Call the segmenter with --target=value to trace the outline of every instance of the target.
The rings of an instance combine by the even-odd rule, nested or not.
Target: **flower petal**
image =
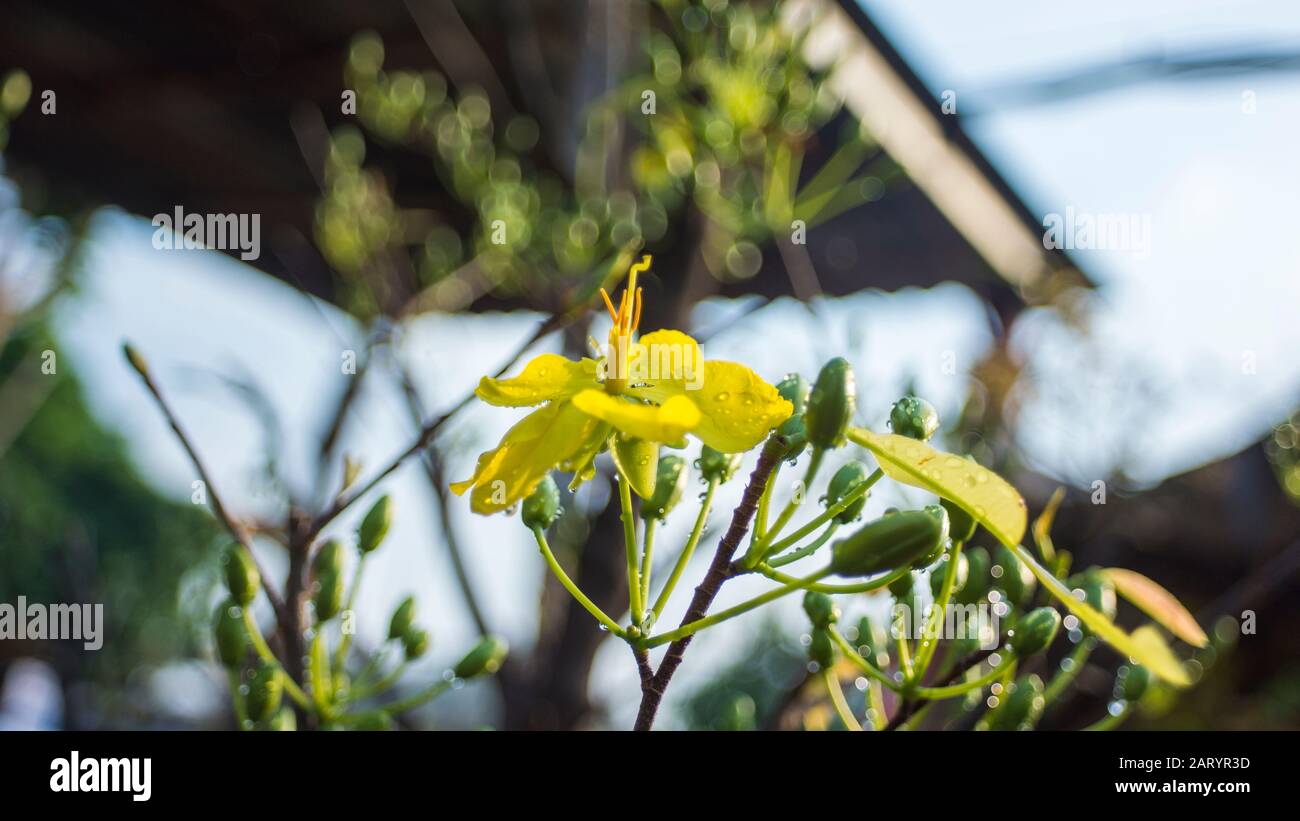
[[[649,441],[678,445],[683,444],[685,435],[701,422],[700,412],[690,400],[682,396],[674,396],[661,405],[649,405],[594,389],[583,391],[573,397],[572,404],[586,414],[608,423],[629,436]]]
[[[509,430],[496,448],[480,455],[474,475],[468,480],[450,485],[458,496],[471,488],[471,508],[479,514],[491,514],[511,507],[531,493],[546,474],[557,466],[570,460],[586,447],[600,423],[566,402],[549,404],[531,413]]]
[[[541,354],[529,362],[518,376],[500,380],[483,376],[476,391],[478,397],[489,404],[509,407],[532,406],[546,401],[567,399],[580,391],[596,384],[596,362],[590,358],[575,362],[557,354]]]
[[[794,410],[791,403],[781,397],[775,387],[766,382],[748,367],[725,361],[704,362],[702,378],[691,381],[683,379],[651,379],[642,385],[629,390],[629,394],[665,403],[674,397],[686,397],[696,405],[702,415],[701,421],[693,431],[704,443],[721,452],[730,453],[747,451],[762,441],[768,432],[788,419]]]

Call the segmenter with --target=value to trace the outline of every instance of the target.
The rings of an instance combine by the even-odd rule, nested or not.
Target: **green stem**
[[[815,540],[807,545],[782,555],[770,559],[766,562],[767,566],[775,568],[794,562],[813,554],[824,545],[837,530],[839,526],[838,522],[834,522]]]
[[[365,719],[384,714],[394,714],[406,711],[422,705],[451,688],[451,681],[442,680],[435,683],[429,687],[407,698],[392,702],[379,709],[364,713],[352,714],[345,717],[348,723],[357,723]]]
[[[711,479],[709,483],[699,512],[689,538],[671,573],[667,582],[661,591],[654,605],[653,610],[656,623],[692,556],[701,538],[719,483],[717,479]]]
[[[953,591],[963,544],[955,541],[949,553],[947,567],[939,594],[931,606],[917,651],[915,666],[915,681],[922,681],[933,657],[938,641],[938,634],[943,622]]]
[[[1049,682],[1044,692],[1044,697],[1046,704],[1051,705],[1071,684],[1085,665],[1088,658],[1096,646],[1096,639],[1089,635],[1079,642]]]
[[[533,532],[540,550],[549,568],[563,586],[584,608],[613,634],[621,638],[626,638],[626,634],[621,627],[584,594],[565,572],[559,564],[550,548],[543,530],[539,527],[533,527]]]
[[[848,659],[870,678],[878,682],[892,691],[897,692],[901,691],[901,685],[895,682],[886,674],[860,655],[854,647],[832,626],[829,630],[830,635]]]
[[[248,718],[246,709],[243,697],[240,691],[241,682],[238,670],[229,670],[229,683],[233,707],[240,731],[249,729]]]
[[[404,658],[394,669],[377,680],[372,684],[362,687],[353,688],[348,700],[357,701],[383,693],[393,686],[401,678],[408,664]]]
[[[832,704],[841,721],[849,731],[861,731],[862,727],[856,719],[846,701],[840,684],[830,668],[822,670],[822,676]]]
[[[1008,651],[1005,659],[983,676],[956,684],[943,687],[916,687],[911,689],[910,694],[916,697],[931,700],[952,698],[963,695],[973,690],[978,690],[991,683],[1003,675],[1010,668],[1016,664],[1017,660],[1014,655]]]
[[[760,564],[754,570],[775,581],[790,585],[800,585],[803,589],[832,594],[853,594],[873,591],[884,587],[911,571],[909,567],[899,568],[887,574],[868,581],[850,584],[809,583],[776,570],[765,564]]]
[[[692,635],[701,630],[727,620],[801,589],[806,589],[808,585],[830,574],[831,570],[827,567],[801,579],[795,579],[793,583],[772,590],[733,607],[682,626],[674,630],[651,637],[646,641],[645,646],[650,648],[673,642]]]
[[[639,577],[635,522],[632,505],[630,483],[621,475],[618,482],[625,541],[629,595],[629,608],[632,624],[639,628],[643,618],[643,606],[641,594],[641,583]]]
[[[878,468],[861,484],[854,488],[838,502],[828,508],[812,520],[785,538],[773,544],[764,546],[761,551],[763,555],[770,555],[778,553],[793,545],[822,526],[853,504],[856,500],[869,491],[871,487],[883,477],[883,471]]]
[[[1106,716],[1094,723],[1083,728],[1084,731],[1109,731],[1119,726],[1129,715],[1131,708],[1127,703],[1118,715],[1108,713]]]
[[[803,481],[803,492],[794,494],[771,527],[764,535],[764,540],[774,537],[786,526],[810,490],[816,475],[824,459],[825,451],[821,448],[813,448],[806,472]]]
[[[764,542],[767,530],[767,519],[771,498],[776,482],[776,478],[784,463],[783,459],[778,461],[769,476],[760,497],[755,518],[754,530],[750,548],[753,552],[755,545]]]
[[[899,667],[903,674],[905,681],[910,682],[914,680],[912,659],[911,652],[906,633],[901,624],[895,623],[897,655]]]
[[[654,542],[656,527],[658,520],[653,517],[646,520],[644,533],[640,572],[641,594],[641,602],[648,602],[650,598],[651,572],[652,568]]]
[[[352,616],[353,631],[343,630],[333,658],[333,669],[343,671],[346,660],[346,656],[352,640],[352,633],[355,629],[355,612]],[[342,613],[346,614],[353,611],[353,607],[365,563],[365,554],[362,554],[358,561]],[[345,621],[341,619],[340,626],[344,625]]]
[[[870,715],[873,729],[882,730],[886,724],[887,720],[882,687],[879,681],[873,680],[868,682],[867,697],[871,712]]]
[[[295,702],[304,710],[313,711],[314,707],[311,700],[286,671],[280,661],[276,658],[267,644],[256,621],[253,617],[250,606],[241,607],[245,626],[257,655],[265,662],[273,665],[280,670],[285,690]]]

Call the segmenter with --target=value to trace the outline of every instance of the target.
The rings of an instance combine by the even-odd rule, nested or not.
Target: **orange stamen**
[[[618,316],[608,294],[604,288],[600,288],[600,293],[604,301],[606,307],[611,319],[614,323],[618,323]]]
[[[635,307],[630,331],[636,331],[639,327],[642,310],[642,288],[638,287],[636,290],[635,301]]]

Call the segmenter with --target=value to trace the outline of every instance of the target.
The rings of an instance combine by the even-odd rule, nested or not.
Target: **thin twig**
[[[681,622],[682,627],[703,618],[723,583],[733,575],[730,565],[734,554],[747,532],[764,488],[772,471],[786,452],[787,444],[781,437],[773,436],[765,444],[740,501],[733,514],[731,524],[719,543],[712,562],[703,580],[696,588],[690,605]],[[649,730],[652,726],[664,693],[673,675],[681,663],[693,636],[687,636],[671,643],[653,678],[643,685],[643,693],[635,726],[636,730]]]

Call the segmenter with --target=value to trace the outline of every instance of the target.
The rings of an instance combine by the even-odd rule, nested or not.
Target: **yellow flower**
[[[525,498],[549,471],[556,468],[574,473],[573,487],[594,475],[594,458],[607,447],[612,436],[682,448],[688,433],[724,453],[748,451],[792,414],[792,405],[748,367],[725,361],[703,361],[698,342],[680,331],[660,330],[634,340],[641,313],[641,290],[635,286],[638,272],[649,268],[649,256],[633,267],[617,310],[603,289],[601,293],[613,321],[607,355],[599,361],[587,358],[575,362],[557,354],[543,354],[530,361],[518,376],[506,379],[483,378],[475,394],[489,404],[508,407],[540,406],[507,432],[497,447],[480,455],[473,477],[450,486],[459,495],[472,488],[471,507],[477,513],[488,514],[507,509]],[[634,484],[634,489],[644,496],[654,489]]]

